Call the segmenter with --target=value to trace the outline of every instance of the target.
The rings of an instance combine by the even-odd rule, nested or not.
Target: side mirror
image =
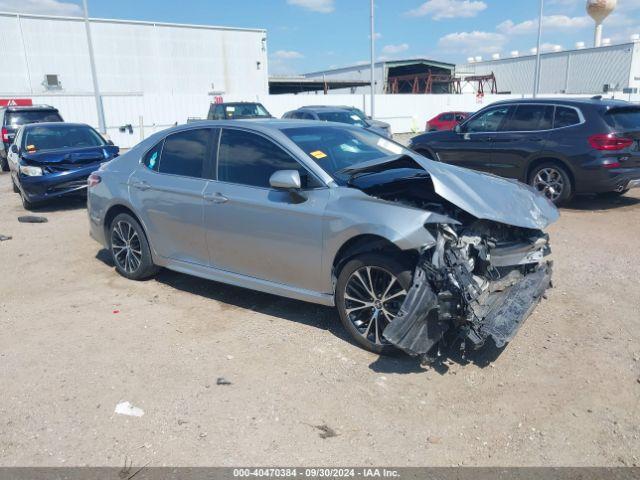
[[[110,139],[108,141],[107,139],[107,144],[111,146],[114,146],[114,142]]]
[[[462,133],[462,128],[460,124],[456,124],[454,128],[454,132],[458,134]]]
[[[272,174],[269,180],[270,186],[275,189],[282,190],[299,190],[301,187],[301,179],[298,170],[279,170]]]
[[[19,149],[17,145],[15,143],[11,145],[10,150],[12,153],[17,154],[19,153]]]

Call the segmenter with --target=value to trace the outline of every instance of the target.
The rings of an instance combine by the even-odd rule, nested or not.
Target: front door
[[[437,147],[439,159],[447,163],[469,168],[486,171],[491,171],[492,151],[494,137],[509,113],[511,106],[506,105],[489,108],[485,110],[472,118],[460,127],[459,133],[451,133],[448,138],[453,139]]]
[[[313,291],[320,291],[323,285],[321,271],[324,214],[330,191],[286,151],[269,139],[256,133],[236,128],[223,128],[217,158],[217,181],[213,181],[205,188],[205,224],[207,241],[212,266],[223,270]],[[303,186],[300,197],[270,187],[269,178],[276,170],[299,170]]]
[[[215,130],[201,128],[186,130],[171,134],[151,149],[145,156],[142,163],[132,174],[129,179],[130,198],[143,223],[152,248],[161,256],[173,260],[204,265],[208,265],[208,252],[203,224],[204,203],[203,196],[210,172],[210,154]]]

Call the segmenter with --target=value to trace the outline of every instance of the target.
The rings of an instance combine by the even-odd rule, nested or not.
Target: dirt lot
[[[123,465],[126,457],[136,464],[172,465],[640,465],[640,353],[640,191],[616,201],[582,199],[562,211],[561,220],[550,229],[556,265],[555,287],[503,353],[492,363],[477,355],[469,365],[452,358],[444,368],[424,370],[410,357],[379,358],[348,342],[333,310],[164,271],[156,279],[136,284],[117,275],[99,246],[90,239],[83,201],[62,201],[39,212],[50,220],[44,224],[21,224],[16,218],[24,212],[6,174],[0,177],[0,233],[14,237],[0,245],[0,466]],[[125,400],[144,411],[142,418],[114,414],[115,406]],[[321,426],[328,426],[337,435],[326,439]],[[232,385],[217,385],[218,376],[230,381]]]

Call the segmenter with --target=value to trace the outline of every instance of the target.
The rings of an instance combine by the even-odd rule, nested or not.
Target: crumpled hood
[[[118,154],[119,150],[118,146],[107,145],[97,147],[71,148],[52,150],[30,153],[24,152],[21,156],[25,163],[33,165],[41,165],[62,163],[79,164],[102,162],[113,159]]]
[[[513,180],[500,177],[493,175],[430,160],[414,154],[413,159],[418,163],[430,174],[435,191],[440,196],[470,214],[480,219],[490,220],[519,227],[542,230],[559,218],[559,211],[548,199],[529,186]]]

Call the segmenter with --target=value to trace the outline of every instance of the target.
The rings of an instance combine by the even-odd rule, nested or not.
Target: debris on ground
[[[337,437],[338,435],[335,430],[325,424],[321,424],[323,425],[313,425],[313,427],[320,431],[319,436],[323,439],[331,438],[333,437]]]
[[[129,401],[125,401],[117,404],[114,413],[122,415],[140,417],[144,415],[144,411],[141,408],[133,406]]]
[[[232,385],[232,382],[228,380],[223,377],[218,377],[216,381],[216,385]]]
[[[10,236],[8,236],[0,234],[0,242],[3,241],[7,241],[12,239],[12,237]]]
[[[39,216],[32,216],[28,215],[30,216],[22,216],[18,217],[18,221],[22,223],[47,223],[48,221],[49,220],[45,217]]]

